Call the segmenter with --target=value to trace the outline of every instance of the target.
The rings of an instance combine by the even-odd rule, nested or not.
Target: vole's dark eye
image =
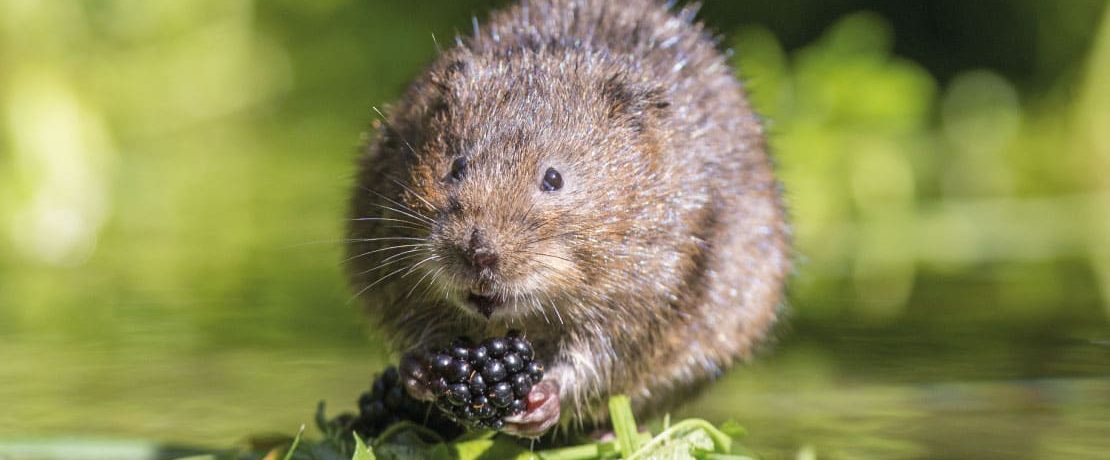
[[[563,185],[563,180],[560,173],[555,168],[548,168],[545,173],[541,185],[541,189],[546,192],[552,192],[561,189]]]
[[[449,176],[451,180],[455,181],[459,181],[465,176],[467,164],[467,160],[466,157],[458,157],[452,162]]]

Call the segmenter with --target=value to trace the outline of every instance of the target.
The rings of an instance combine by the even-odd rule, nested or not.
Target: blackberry
[[[375,378],[370,390],[362,394],[358,400],[358,415],[344,421],[343,425],[356,432],[363,437],[376,437],[388,426],[401,421],[409,421],[423,425],[449,438],[456,436],[461,433],[460,427],[438,411],[432,409],[432,404],[414,399],[405,392],[397,367],[389,367]]]
[[[511,330],[507,336],[489,338],[477,344],[465,337],[457,338],[447,347],[422,355],[423,366],[408,375],[421,379],[436,397],[435,406],[453,420],[466,425],[497,430],[503,428],[503,417],[522,413],[527,407],[527,396],[533,386],[543,378],[543,366],[534,360],[535,355],[532,346],[520,332]]]

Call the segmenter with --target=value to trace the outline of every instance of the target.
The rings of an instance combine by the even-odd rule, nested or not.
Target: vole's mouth
[[[493,293],[484,293],[471,290],[466,300],[469,305],[488,319],[496,309],[505,303],[505,297],[501,295]]]

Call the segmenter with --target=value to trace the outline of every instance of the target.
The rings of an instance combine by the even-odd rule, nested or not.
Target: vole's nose
[[[499,261],[499,256],[492,248],[482,231],[478,229],[474,229],[471,234],[467,253],[472,264],[479,271],[494,269]]]

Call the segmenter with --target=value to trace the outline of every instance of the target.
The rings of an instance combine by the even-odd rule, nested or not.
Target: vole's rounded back
[[[608,395],[628,393],[641,415],[670,407],[750,353],[771,328],[783,299],[783,284],[790,267],[788,229],[760,125],[732,71],[690,9],[673,11],[655,0],[528,0],[499,12],[440,56],[391,108],[361,160],[353,201],[348,264],[354,289],[399,351],[434,345],[456,335],[484,336],[520,327],[534,343],[560,393],[563,415],[589,422],[604,415]]]

